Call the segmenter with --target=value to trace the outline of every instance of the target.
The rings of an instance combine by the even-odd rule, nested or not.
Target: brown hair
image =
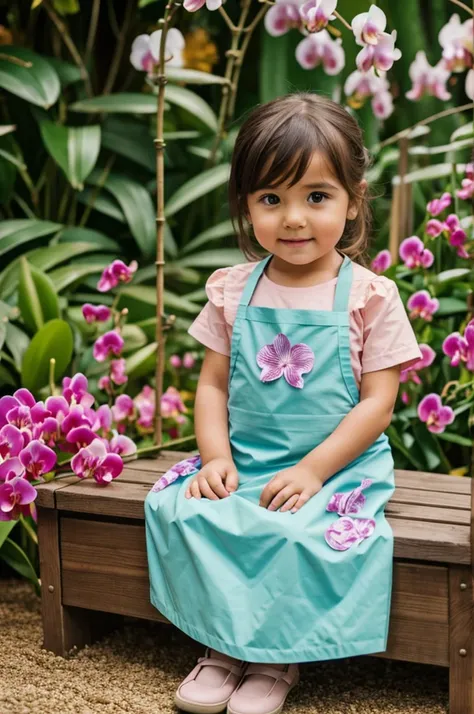
[[[290,186],[296,185],[306,171],[314,151],[321,151],[330,161],[337,178],[349,195],[349,201],[359,204],[359,212],[355,219],[347,221],[342,235],[336,247],[351,259],[366,266],[369,260],[368,247],[371,224],[370,196],[361,192],[359,185],[370,163],[369,154],[363,143],[362,131],[354,118],[340,105],[325,96],[307,92],[295,92],[263,104],[254,109],[242,125],[235,142],[228,191],[231,219],[238,236],[238,245],[248,260],[259,260],[263,257],[259,252],[260,245],[250,234],[250,225],[246,219],[248,214],[247,195],[265,187],[274,187],[283,183],[294,173]],[[265,172],[265,165],[273,154],[271,163]]]

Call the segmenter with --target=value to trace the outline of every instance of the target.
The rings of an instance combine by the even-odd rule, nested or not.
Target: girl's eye
[[[316,191],[314,191],[309,195],[313,196],[317,196],[323,199],[327,198],[327,195]],[[322,203],[322,200],[317,200],[314,202],[318,203]]]
[[[280,199],[276,194],[265,194],[258,200],[265,205],[277,205]],[[324,198],[325,199],[329,197],[325,194],[320,192],[314,191],[309,195],[319,197],[313,202],[318,204],[322,203]],[[270,199],[267,204],[266,199]]]
[[[265,203],[265,199],[277,199],[278,202],[279,200],[279,199],[277,195],[273,194],[266,194],[259,199],[260,202],[264,203],[264,205],[278,205],[275,203]]]

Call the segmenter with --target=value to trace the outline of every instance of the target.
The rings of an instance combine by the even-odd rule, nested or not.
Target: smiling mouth
[[[287,243],[304,243],[313,240],[313,238],[301,238],[299,239],[278,239],[282,242]]]

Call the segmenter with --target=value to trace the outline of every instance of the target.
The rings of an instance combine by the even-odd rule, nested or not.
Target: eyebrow
[[[329,189],[338,190],[337,187],[329,183],[325,182],[320,182],[316,183],[313,183],[304,185],[303,188],[322,188]]]

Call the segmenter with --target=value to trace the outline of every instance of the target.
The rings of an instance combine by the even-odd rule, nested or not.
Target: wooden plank
[[[443,474],[401,470],[396,469],[395,474],[396,485],[405,488],[414,488],[422,490],[427,490],[470,495],[471,491],[470,479]]]
[[[418,561],[424,560],[433,562],[467,564],[471,564],[470,535],[470,528],[466,526],[454,525],[441,523],[437,524],[407,520],[396,517],[388,517],[388,521],[393,530],[395,539],[394,548],[394,557]]]
[[[470,526],[471,518],[471,514],[470,510],[439,508],[422,505],[416,505],[404,503],[395,503],[391,501],[387,504],[386,511],[386,516],[399,517],[405,519],[423,522],[445,523],[459,525],[465,525]]]
[[[62,515],[61,522],[63,597],[65,603],[132,616],[168,622],[150,603],[145,531],[141,525],[88,521]],[[394,569],[389,644],[389,648],[383,656],[445,666],[448,662],[448,586],[447,567],[401,563],[395,562]]]
[[[430,506],[437,506],[447,508],[457,508],[470,511],[471,507],[471,500],[469,494],[462,494],[443,492],[425,490],[402,488],[397,487],[390,501],[392,503],[407,503]]]
[[[78,481],[77,476],[64,476],[56,478],[52,481],[35,486],[37,493],[37,497],[35,501],[37,506],[45,508],[55,508],[55,494],[57,490],[66,487]]]
[[[472,611],[473,599],[473,588],[471,567],[459,567],[451,566],[449,582],[450,604],[449,619],[450,653],[450,714],[474,714],[473,667],[474,663],[473,646],[473,615]]]

